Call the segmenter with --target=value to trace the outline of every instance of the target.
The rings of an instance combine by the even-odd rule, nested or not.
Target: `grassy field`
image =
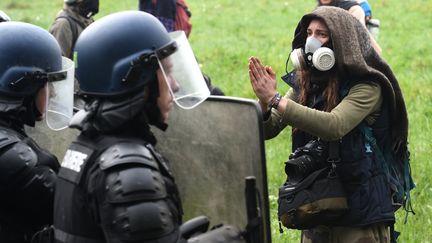
[[[207,0],[188,0],[192,13],[193,28],[190,40],[195,53],[202,65],[202,70],[211,77],[213,83],[223,89],[227,95],[249,98],[254,98],[249,82],[247,71],[248,58],[252,55],[259,57],[267,64],[272,66],[279,77],[285,73],[285,62],[289,52],[294,29],[300,17],[314,7],[315,0],[300,1],[290,0],[271,1],[267,0],[236,1],[228,0],[211,1]],[[417,187],[412,193],[413,206],[417,215],[409,217],[407,223],[403,224],[404,214],[399,212],[396,228],[402,233],[400,242],[432,242],[432,231],[430,227],[432,218],[432,194],[431,179],[432,166],[431,161],[432,153],[431,132],[432,100],[432,23],[432,0],[369,0],[375,17],[381,20],[379,43],[383,49],[383,57],[389,63],[400,82],[405,98],[410,120],[410,129],[409,138],[411,153],[412,171]],[[272,219],[272,234],[273,242],[299,242],[299,231],[285,230],[284,234],[279,234],[276,218],[276,207],[277,189],[284,180],[283,165],[290,152],[290,132],[287,130],[274,139],[266,142],[266,151]],[[47,29],[62,5],[63,0],[39,0],[35,1],[13,0],[0,0],[0,9],[6,12],[12,19],[32,23]],[[103,0],[97,18],[116,11],[138,8],[137,0]],[[289,88],[280,80],[279,91],[284,92]]]

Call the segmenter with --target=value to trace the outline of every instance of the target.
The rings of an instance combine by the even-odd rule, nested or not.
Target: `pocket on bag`
[[[339,178],[333,174],[333,176],[329,176],[330,168],[324,168],[311,174],[301,182],[295,185],[291,185],[286,183],[279,189],[278,210],[279,221],[286,227],[293,229],[306,229],[321,225],[332,225],[334,222],[348,211],[348,203],[343,186]]]

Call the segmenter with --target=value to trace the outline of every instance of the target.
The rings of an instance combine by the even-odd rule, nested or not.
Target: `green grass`
[[[262,0],[241,1],[225,0],[214,1],[206,0],[188,0],[193,15],[192,20],[193,28],[190,41],[204,71],[212,78],[212,82],[223,89],[229,95],[255,99],[249,83],[247,68],[248,58],[253,55],[261,58],[263,62],[273,67],[279,77],[284,74],[285,62],[289,52],[294,29],[301,16],[313,8],[316,1],[282,0],[278,1]],[[398,213],[397,229],[402,232],[401,242],[430,242],[432,238],[431,222],[432,218],[432,190],[431,179],[432,166],[430,162],[432,155],[431,131],[432,101],[432,30],[432,0],[368,0],[374,9],[374,16],[381,20],[381,25],[379,43],[383,49],[383,56],[390,65],[398,78],[404,94],[410,119],[410,131],[409,138],[413,176],[417,185],[416,189],[412,191],[413,205],[417,215],[409,217],[407,224],[403,224],[404,213]],[[274,139],[266,142],[266,152],[272,220],[272,234],[273,242],[299,242],[299,231],[285,230],[284,234],[280,235],[275,217],[276,211],[277,187],[284,181],[283,164],[290,152],[290,131],[288,129]],[[47,29],[64,1],[42,0],[32,1],[16,0],[1,0],[0,8],[15,20],[30,22]],[[137,0],[101,0],[99,18],[109,13],[129,9],[136,9],[138,5]],[[279,91],[284,92],[289,88],[280,80]]]

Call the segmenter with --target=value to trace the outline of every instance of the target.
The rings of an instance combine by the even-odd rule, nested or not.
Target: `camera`
[[[326,159],[328,155],[327,147],[325,143],[320,140],[311,140],[305,145],[296,149],[289,157],[289,160],[285,164],[285,172],[288,176],[288,184],[295,184],[301,181],[313,172],[326,166]]]

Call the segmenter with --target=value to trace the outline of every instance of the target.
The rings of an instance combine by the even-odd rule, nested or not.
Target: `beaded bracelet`
[[[269,105],[270,110],[272,108],[277,109],[281,99],[282,99],[282,96],[277,92],[273,97],[270,102]]]

